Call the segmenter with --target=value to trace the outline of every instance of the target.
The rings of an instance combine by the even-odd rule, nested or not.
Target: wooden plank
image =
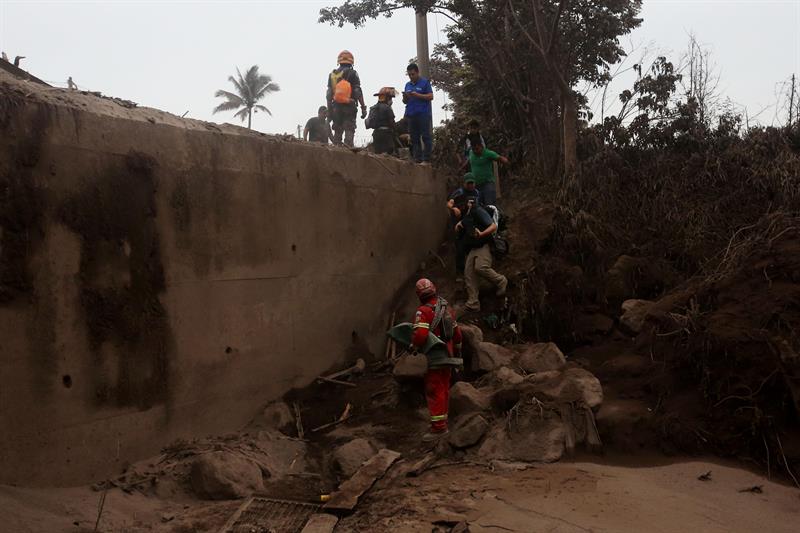
[[[358,503],[358,499],[372,487],[377,480],[381,478],[392,464],[400,457],[400,453],[387,449],[382,449],[368,461],[360,467],[358,471],[348,480],[341,484],[338,490],[331,495],[331,499],[323,506],[324,510],[345,511],[352,511]]]
[[[301,533],[333,533],[335,527],[338,522],[338,517],[328,514],[321,513],[310,516],[311,517],[302,530]]]

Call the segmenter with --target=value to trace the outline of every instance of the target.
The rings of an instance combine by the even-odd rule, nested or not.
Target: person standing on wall
[[[373,149],[376,154],[396,154],[395,116],[391,106],[393,98],[396,94],[396,90],[392,87],[382,87],[379,92],[374,95],[379,98],[378,103],[371,107],[365,123],[366,129],[374,129],[373,136]]]
[[[411,155],[417,163],[426,163],[430,160],[432,149],[432,107],[431,102],[433,98],[432,86],[428,80],[420,76],[418,64],[412,63],[407,68],[407,73],[410,81],[406,83],[404,91],[402,95],[403,101],[406,105],[405,117],[408,121],[411,140]]]
[[[353,67],[354,63],[354,55],[346,49],[338,54],[337,62],[339,67],[330,73],[327,86],[326,99],[330,113],[330,118],[333,123],[334,136],[333,140],[334,144],[340,145],[344,135],[344,144],[350,147],[354,146],[354,135],[356,127],[357,106],[360,102],[362,119],[366,117],[366,110],[359,76]]]
[[[482,199],[484,205],[495,205],[497,200],[496,178],[493,163],[496,161],[503,164],[509,164],[509,160],[505,157],[498,154],[484,147],[480,137],[474,137],[470,140],[472,148],[469,153],[468,161],[472,174],[476,181],[477,188],[480,192]]]
[[[322,143],[323,144],[328,144],[329,140],[333,139],[327,116],[328,111],[326,106],[321,106],[318,110],[318,115],[309,119],[306,124],[303,135],[305,141]]]

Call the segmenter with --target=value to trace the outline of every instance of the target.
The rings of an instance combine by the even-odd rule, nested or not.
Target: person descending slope
[[[425,394],[430,415],[430,430],[421,438],[425,442],[433,442],[448,432],[448,418],[451,372],[453,367],[463,366],[461,355],[462,333],[456,321],[454,312],[445,299],[438,296],[436,287],[428,278],[422,278],[416,282],[415,291],[420,302],[413,325],[408,323],[401,323],[391,329],[387,334],[400,344],[408,347],[409,351],[424,353],[427,359],[428,367],[425,377]]]
[[[361,84],[358,74],[353,67],[354,61],[353,53],[343,49],[337,57],[338,68],[332,71],[328,77],[326,99],[330,113],[330,118],[333,122],[334,144],[341,144],[344,135],[344,145],[352,147],[354,143],[354,135],[356,127],[357,105],[360,103],[362,113],[361,118],[366,118],[366,107],[362,93]]]

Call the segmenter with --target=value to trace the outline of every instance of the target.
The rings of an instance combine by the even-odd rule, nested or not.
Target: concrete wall
[[[364,154],[272,138],[229,127],[184,120],[149,109],[129,109],[114,101],[47,88],[37,89],[0,76],[0,483],[70,485],[96,480],[119,471],[127,462],[149,455],[175,439],[235,430],[248,421],[264,403],[306,383],[351,353],[380,352],[392,295],[443,236],[432,228],[441,227],[444,187],[429,168]]]

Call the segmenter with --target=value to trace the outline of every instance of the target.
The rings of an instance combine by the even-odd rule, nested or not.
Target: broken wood
[[[366,364],[364,359],[359,358],[353,366],[347,368],[342,370],[323,377],[319,377],[319,379],[328,380],[335,380],[340,377],[347,376],[353,374],[358,374],[362,373],[366,368]]]
[[[393,339],[387,335],[387,339],[384,354],[384,359],[390,359],[390,354],[391,348],[393,341]],[[387,329],[391,329],[394,324],[396,313],[396,311],[393,311]]]
[[[586,420],[586,436],[587,448],[594,453],[601,453],[603,449],[603,444],[598,431],[594,414],[591,408],[586,408],[584,409]]]
[[[300,533],[332,533],[334,530],[338,521],[338,517],[330,514],[321,513],[312,515]]]
[[[439,458],[437,454],[433,452],[429,452],[414,464],[410,470],[406,474],[407,477],[417,477],[423,473],[431,467]]]
[[[312,432],[316,432],[339,424],[349,419],[352,406],[349,402],[346,406],[341,416],[337,420],[317,427],[311,430]]]
[[[574,419],[574,409],[571,403],[563,403],[559,405],[560,416],[564,426],[565,434],[565,450],[568,456],[570,457],[574,456],[576,445],[576,437]]]
[[[317,380],[329,383],[334,384],[351,387],[356,387],[357,385],[355,383],[347,382],[327,377],[323,376],[318,376]]]
[[[327,510],[342,511],[352,511],[358,503],[359,498],[371,488],[386,472],[393,463],[400,457],[400,453],[384,448],[359,468],[357,472],[348,480],[341,484],[338,490],[331,495],[331,499],[322,507]]]
[[[297,431],[299,439],[304,439],[304,430],[302,422],[300,410],[299,406],[297,402],[293,402],[293,407],[295,414],[295,418]]]

